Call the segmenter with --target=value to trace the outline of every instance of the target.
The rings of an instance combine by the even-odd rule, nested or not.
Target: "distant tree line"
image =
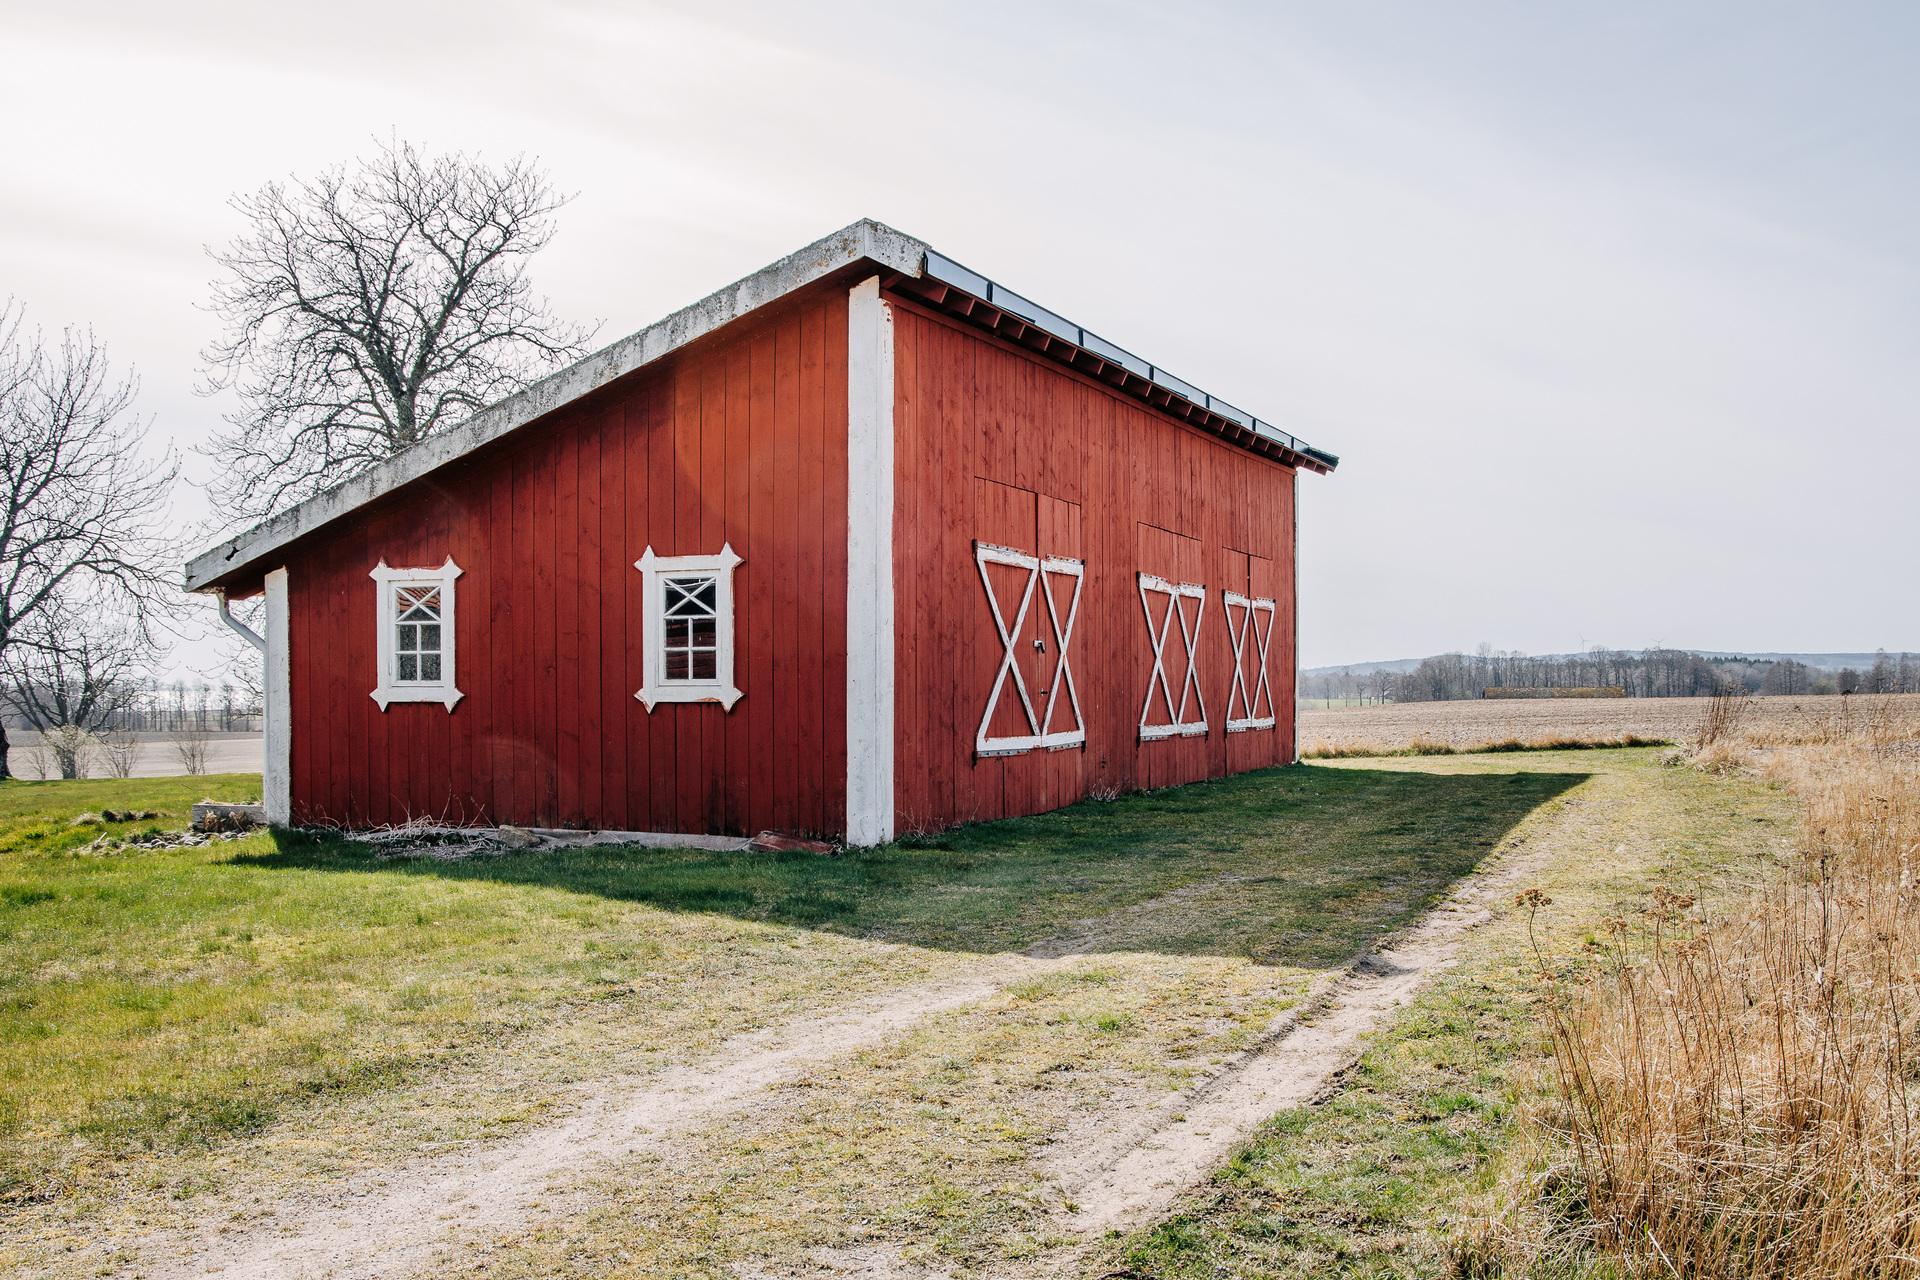
[[[30,776],[72,778],[89,777],[99,766],[112,776],[129,777],[137,762],[141,740],[170,743],[181,770],[192,775],[205,772],[209,743],[214,733],[259,731],[261,724],[259,692],[244,685],[154,681],[128,671],[125,650],[108,644],[109,660],[101,660],[98,649],[79,647],[60,653],[35,667],[32,679],[9,678],[0,684],[0,727],[33,731],[19,746],[28,755]]]
[[[165,682],[134,678],[108,689],[90,690],[78,680],[63,687],[10,685],[0,692],[9,728],[39,730],[66,723],[83,723],[88,730],[163,734],[188,729],[210,732],[254,732],[260,728],[261,709],[258,694],[243,684],[175,681]]]
[[[1306,700],[1433,701],[1479,698],[1489,689],[1584,689],[1618,686],[1630,697],[1704,696],[1729,691],[1761,695],[1857,693],[1920,693],[1920,655],[1880,651],[1867,669],[1821,670],[1792,659],[1712,658],[1681,649],[1618,650],[1596,649],[1577,655],[1537,656],[1482,647],[1472,654],[1456,652],[1425,658],[1412,671],[1328,672],[1302,676],[1299,696]]]

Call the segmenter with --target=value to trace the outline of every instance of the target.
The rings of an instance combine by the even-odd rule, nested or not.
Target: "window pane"
[[[668,650],[665,655],[665,678],[670,681],[685,681],[688,677],[688,653],[684,650]]]
[[[710,650],[695,650],[692,654],[691,670],[693,679],[710,681],[717,678],[717,654]]]
[[[440,626],[436,623],[419,627],[419,648],[425,651],[439,651],[441,647],[440,636]]]
[[[418,638],[419,627],[411,624],[401,624],[398,629],[398,648],[403,651],[417,651],[419,647]]]
[[[420,660],[421,678],[426,681],[438,681],[441,677],[441,656],[436,653],[422,655]]]
[[[410,654],[403,654],[398,657],[398,679],[405,681],[416,681],[419,677],[417,656]]]
[[[439,619],[439,589],[427,587],[400,587],[395,594],[400,618],[404,620],[423,621],[434,621]]]
[[[712,647],[716,644],[716,620],[711,618],[703,618],[692,621],[692,642],[697,645]]]
[[[667,619],[665,626],[666,643],[670,646],[685,646],[689,641],[689,622],[684,619]]]
[[[715,580],[709,577],[682,577],[665,579],[665,615],[670,616],[688,616],[711,615],[714,611],[716,587]]]

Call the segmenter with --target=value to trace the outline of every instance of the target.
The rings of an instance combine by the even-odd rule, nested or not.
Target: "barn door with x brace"
[[[1272,729],[1276,723],[1268,674],[1268,655],[1276,613],[1276,602],[1270,597],[1253,597],[1230,590],[1222,595],[1233,666],[1227,712],[1228,732]]]
[[[976,755],[987,756],[1078,746],[1085,742],[1084,722],[1071,664],[1071,644],[1084,576],[1084,561],[1062,556],[1041,556],[976,540],[974,546],[976,563],[1001,653],[976,736]],[[1024,652],[1029,644],[1036,654],[1054,653],[1051,668]],[[1030,689],[1026,673],[1031,670],[1046,682],[1042,688]]]
[[[1205,586],[1169,580],[1143,571],[1136,576],[1153,663],[1139,722],[1139,736],[1142,741],[1179,736],[1199,736],[1208,733],[1206,710],[1197,668],[1199,632],[1204,618]]]

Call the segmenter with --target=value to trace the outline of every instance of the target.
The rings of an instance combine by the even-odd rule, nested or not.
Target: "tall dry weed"
[[[1572,976],[1553,973],[1546,1002],[1566,1130],[1576,1158],[1577,1222],[1566,1224],[1640,1274],[1715,1277],[1920,1277],[1920,785],[1920,760],[1898,726],[1872,721],[1830,728],[1826,744],[1773,751],[1767,768],[1803,798],[1806,816],[1788,872],[1724,918],[1703,919],[1691,900],[1662,890],[1637,918],[1616,917]]]
[[[1708,699],[1696,737],[1695,750],[1704,750],[1730,737],[1737,729],[1745,716],[1749,701],[1745,695],[1735,690],[1725,690]]]

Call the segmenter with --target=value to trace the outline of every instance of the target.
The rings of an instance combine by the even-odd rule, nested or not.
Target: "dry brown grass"
[[[1722,918],[1703,917],[1690,898],[1660,889],[1641,913],[1615,916],[1574,965],[1542,953],[1564,1138],[1572,1145],[1575,1189],[1562,1218],[1563,1243],[1595,1248],[1639,1274],[1717,1277],[1920,1277],[1920,883],[1920,771],[1911,706],[1855,698],[1836,715],[1779,723],[1737,717],[1701,734],[1703,763],[1719,767],[1742,760],[1794,790],[1806,808],[1798,855],[1786,875]]]
[[[1299,735],[1304,755],[1311,757],[1394,754],[1416,747],[1473,750],[1541,746],[1622,745],[1627,739],[1695,745],[1715,701],[1711,698],[1654,699],[1480,699],[1448,702],[1387,704],[1320,710],[1302,706]],[[1738,729],[1725,740],[1736,751],[1778,745],[1920,738],[1920,695],[1748,697],[1738,700]]]

